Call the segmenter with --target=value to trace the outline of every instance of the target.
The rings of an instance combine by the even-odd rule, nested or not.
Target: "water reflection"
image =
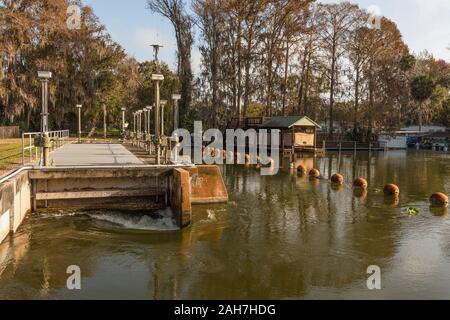
[[[450,163],[447,154],[390,152],[339,156],[333,153],[321,158],[303,156],[296,159],[296,165],[320,169],[323,179],[310,180],[298,175],[286,162],[278,176],[261,176],[255,167],[225,166],[222,171],[231,197],[228,205],[195,207],[193,226],[185,230],[160,232],[113,227],[83,214],[67,217],[43,218],[37,215],[29,219],[14,238],[0,246],[0,298],[67,298],[214,299],[353,298],[450,298],[450,277],[447,271],[450,264],[450,227],[447,210],[431,211],[428,204],[428,196],[435,191],[449,191]],[[66,267],[75,264],[82,268],[82,291],[71,292],[65,289]],[[369,265],[379,265],[383,273],[383,290],[374,293],[365,287]],[[388,198],[375,190],[390,182],[395,182],[402,191],[400,198]],[[366,177],[369,183],[369,189],[356,194],[351,182],[358,177]],[[327,179],[337,171],[346,178],[343,186],[333,186]],[[411,217],[403,210],[408,205],[421,209],[419,216]],[[118,213],[103,213],[112,215],[116,221]]]

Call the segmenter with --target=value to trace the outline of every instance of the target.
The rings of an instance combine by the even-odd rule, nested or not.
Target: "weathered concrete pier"
[[[20,168],[0,180],[0,242],[10,234],[16,232],[26,215],[41,209],[66,209],[70,210],[109,209],[118,209],[131,212],[138,210],[154,210],[170,207],[177,225],[182,229],[191,223],[192,205],[201,204],[221,203],[228,201],[228,196],[219,167],[213,166],[175,165],[148,165],[131,152],[122,144],[68,144],[50,154],[50,166],[42,167],[38,165]]]

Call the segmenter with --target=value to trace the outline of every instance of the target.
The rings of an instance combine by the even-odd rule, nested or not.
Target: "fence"
[[[36,138],[42,134],[38,132],[32,133],[22,133],[22,163],[25,164],[25,156],[27,149],[29,152],[29,162],[37,161],[42,159],[42,152],[41,147],[35,145]],[[52,148],[53,150],[63,145],[68,142],[70,135],[69,130],[64,130],[60,131],[53,131],[48,133],[49,135],[50,141],[52,141]],[[27,142],[28,146],[26,147]]]
[[[18,126],[8,126],[4,127],[0,127],[0,139],[6,139],[19,138],[20,136],[20,131]]]
[[[322,147],[323,150],[340,151],[381,151],[386,150],[386,143],[378,142],[371,142],[363,143],[352,141],[332,141],[324,140],[321,146],[319,142],[317,145],[318,148]]]

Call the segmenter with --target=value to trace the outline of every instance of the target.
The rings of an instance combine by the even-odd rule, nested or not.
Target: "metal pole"
[[[178,109],[178,100],[175,100],[174,103],[174,131],[178,129],[179,124],[179,120],[178,116],[179,118]]]
[[[25,136],[22,132],[22,165],[26,164],[25,163]],[[30,154],[32,150],[30,148],[29,150]]]
[[[42,135],[45,131],[45,80],[42,80],[41,82],[42,86],[41,95],[41,113],[42,111],[41,118],[41,133]]]
[[[82,130],[81,127],[81,110],[82,106],[81,105],[77,105],[78,111],[78,142],[80,145],[81,141]]]
[[[48,127],[48,81],[49,80],[46,79],[42,80],[42,129],[42,133],[48,132],[49,128]]]
[[[124,108],[122,108],[122,133],[125,138],[125,113],[126,109]]]
[[[143,109],[144,123],[144,133],[146,134],[148,133],[147,128],[148,130],[147,118],[148,120],[147,113],[147,109],[145,108]]]
[[[106,116],[107,118],[106,109],[106,105],[103,105],[104,119],[104,138],[106,141],[107,137],[107,131]]]
[[[160,118],[160,109],[159,111],[160,103],[160,95],[159,84],[159,80],[157,80],[155,86],[156,107],[155,110],[155,130],[156,150],[156,164],[159,165],[161,164],[160,151],[160,122],[159,124]]]
[[[173,121],[173,129],[174,131],[178,129],[179,127],[179,113],[178,102],[181,98],[181,95],[177,94],[173,94],[172,96],[173,102],[174,100]]]
[[[32,162],[33,156],[34,151],[36,154],[36,160],[37,158],[37,147],[33,146],[35,145],[32,146],[32,138],[30,133],[29,138],[29,144],[30,150],[29,148],[30,152],[29,155],[30,163]],[[36,150],[33,150],[34,149]]]
[[[164,112],[165,104],[162,104],[161,107],[161,136],[164,136]]]
[[[151,134],[151,115],[152,107],[148,107],[148,133]]]

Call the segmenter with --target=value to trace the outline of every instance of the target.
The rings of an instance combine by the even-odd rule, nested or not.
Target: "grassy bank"
[[[22,163],[22,144],[21,139],[6,139],[4,140],[0,140],[0,176],[13,169],[21,165]],[[25,153],[28,155],[28,152]]]

